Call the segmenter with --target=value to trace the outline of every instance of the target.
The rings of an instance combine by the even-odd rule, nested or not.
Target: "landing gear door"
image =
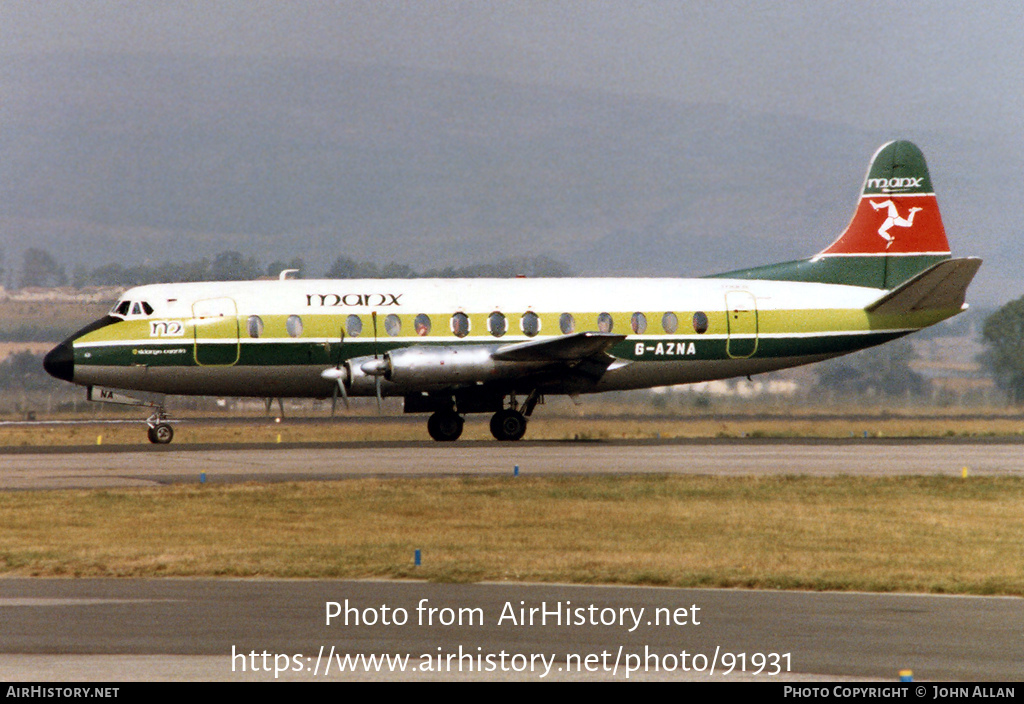
[[[225,297],[197,301],[192,305],[193,317],[194,359],[198,365],[209,366],[217,365],[228,366],[236,364],[240,356],[239,334],[237,308],[233,299]]]
[[[730,291],[725,294],[728,323],[727,355],[731,358],[748,358],[754,355],[758,346],[758,315],[755,298],[749,291]]]

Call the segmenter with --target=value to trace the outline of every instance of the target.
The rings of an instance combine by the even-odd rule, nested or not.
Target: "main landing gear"
[[[526,417],[517,410],[509,409],[503,409],[492,416],[490,423],[490,431],[495,438],[500,441],[514,441],[519,440],[525,435],[527,423]]]
[[[515,396],[511,396],[509,408],[504,408],[493,414],[489,425],[491,433],[498,441],[516,441],[524,438],[528,419],[541,397],[536,391],[530,394],[520,408]],[[464,425],[464,418],[453,408],[435,411],[428,419],[428,432],[435,441],[455,441],[461,436]]]
[[[147,420],[148,432],[148,438],[151,443],[156,444],[168,444],[172,441],[174,433],[173,429],[168,420],[167,412],[162,408],[158,408]]]
[[[455,441],[461,436],[464,424],[464,419],[453,410],[439,411],[434,413],[429,417],[427,426],[430,436],[437,441]]]

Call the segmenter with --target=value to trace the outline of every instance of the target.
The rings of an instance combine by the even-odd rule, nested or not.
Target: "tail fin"
[[[837,240],[812,258],[715,275],[719,278],[760,279],[815,282],[852,285],[891,290],[940,262],[950,259],[951,255],[925,159],[917,146],[907,141],[892,141],[880,147],[873,157],[866,176],[857,208],[849,225]]]
[[[884,145],[875,153],[866,176],[859,204],[851,222],[839,238],[816,257],[845,256],[929,256],[950,257],[950,250],[940,215],[937,202],[923,154],[914,144],[906,141],[893,141]]]

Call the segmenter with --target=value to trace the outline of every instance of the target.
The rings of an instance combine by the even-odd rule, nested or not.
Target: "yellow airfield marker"
[[[98,445],[102,445],[102,435],[98,435],[97,437],[96,444]]]

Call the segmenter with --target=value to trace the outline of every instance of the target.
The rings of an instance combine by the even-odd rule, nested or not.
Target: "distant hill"
[[[425,270],[537,255],[551,255],[581,274],[696,275],[804,256],[828,245],[850,218],[869,157],[880,143],[896,136],[918,140],[930,162],[954,248],[959,253],[986,256],[975,293],[996,303],[1022,293],[1015,266],[1024,256],[1018,230],[1024,199],[994,197],[1022,184],[1021,150],[952,134],[879,133],[778,115],[750,114],[728,106],[665,101],[523,85],[459,74],[322,62],[62,54],[22,57],[0,65],[0,243],[10,269],[27,243],[50,249],[68,266],[194,259],[231,249],[269,261],[299,257],[326,270],[339,254],[359,261],[400,262]]]

